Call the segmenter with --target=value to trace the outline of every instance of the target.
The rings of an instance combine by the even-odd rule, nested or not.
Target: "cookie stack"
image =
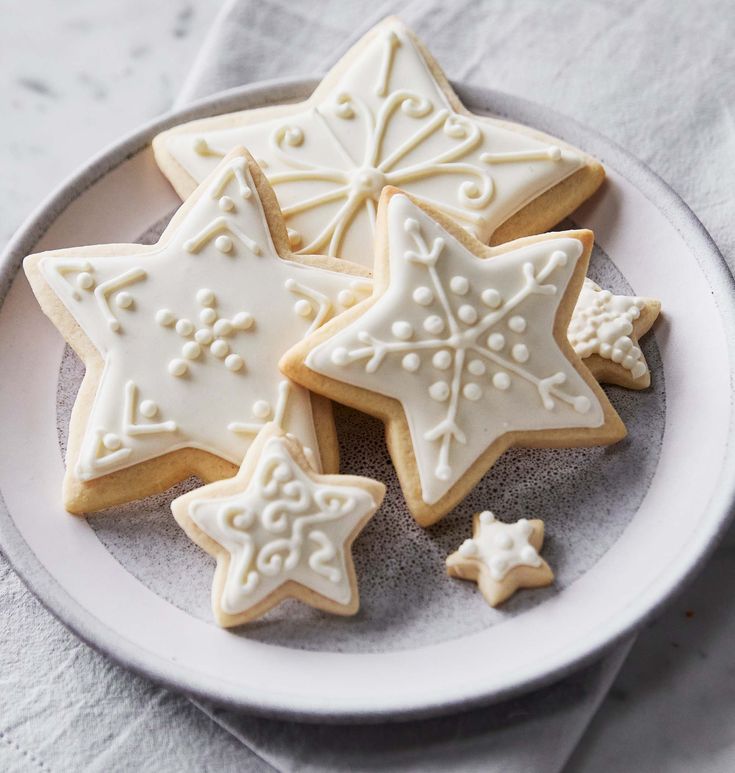
[[[26,274],[43,309],[87,366],[72,416],[63,493],[66,509],[81,516],[165,490],[194,474],[207,484],[173,501],[173,515],[192,540],[218,559],[213,592],[214,617],[223,627],[247,623],[289,596],[336,614],[353,614],[359,605],[350,545],[385,497],[382,482],[340,473],[330,399],[373,415],[385,422],[387,443],[410,514],[428,528],[460,503],[505,450],[511,447],[573,447],[616,443],[627,431],[597,381],[638,389],[649,387],[650,373],[637,341],[656,320],[661,305],[653,299],[614,295],[585,278],[594,235],[586,229],[546,233],[595,192],[605,177],[600,164],[572,146],[528,128],[467,112],[428,51],[401,22],[391,17],[372,30],[329,73],[308,101],[207,118],[175,127],[154,138],[157,164],[184,201],[156,245],[104,245],[52,251],[26,257]],[[476,581],[489,604],[497,605],[519,588],[549,584],[553,573],[541,557],[543,522],[503,523],[487,510],[475,516],[473,534],[446,560],[449,575]]]

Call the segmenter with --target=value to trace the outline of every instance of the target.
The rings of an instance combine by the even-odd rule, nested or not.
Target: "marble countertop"
[[[23,220],[64,177],[113,140],[171,106],[216,8],[210,0],[169,0],[159,3],[137,0],[120,2],[29,0],[22,4],[2,0],[3,24],[0,39],[4,64],[0,77],[0,103],[4,105],[0,142],[6,160],[0,186],[0,243],[4,244]],[[735,604],[735,531],[734,527],[693,584],[642,632],[616,682],[570,762],[568,771],[722,771],[735,769]],[[702,164],[718,165],[730,181],[712,194],[713,174],[673,180],[675,147],[665,141],[652,153],[631,125],[635,118],[621,111],[621,126],[597,123],[593,102],[582,116],[576,104],[553,79],[505,76],[501,83],[487,83],[541,102],[556,102],[556,107],[621,142],[670,181],[708,226],[727,258],[735,256],[735,231],[732,227],[732,162],[735,158],[735,61],[718,72],[702,74],[699,103],[703,111],[719,105],[716,121],[704,124],[707,131],[724,131],[730,159],[710,157],[704,147],[693,147]],[[202,748],[219,748],[217,770],[237,764],[242,769],[262,769],[243,747],[185,700],[132,676],[124,694],[131,711],[176,725],[177,753],[171,760],[178,770],[203,769]],[[37,736],[40,726],[32,712],[6,727],[0,698],[0,768],[4,758],[33,762],[44,770],[55,769],[52,748]],[[49,614],[31,599],[0,555],[0,595],[40,616]],[[10,615],[0,634],[0,653],[19,652],[18,641],[34,634],[29,621]],[[717,25],[728,4],[715,3],[705,12],[698,12],[699,40],[724,35]],[[67,667],[85,673],[98,668],[118,669],[82,645]],[[667,108],[660,91],[639,103],[655,126]],[[151,731],[149,722],[131,723],[125,743],[132,749]],[[16,683],[30,672],[4,667],[0,683],[18,690],[33,686]],[[54,621],[52,627],[62,649],[72,647],[71,635]],[[659,77],[660,62],[639,62],[643,76]],[[676,131],[694,131],[694,126],[666,126],[662,138]],[[697,42],[683,38],[677,43],[697,55]],[[708,142],[706,131],[693,134],[695,146]],[[55,740],[59,743],[72,743],[72,727]],[[620,24],[633,23],[620,11]],[[730,33],[735,31],[730,8]]]

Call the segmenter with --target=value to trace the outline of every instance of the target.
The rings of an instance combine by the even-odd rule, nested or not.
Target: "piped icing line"
[[[277,118],[267,111],[258,118],[248,111],[223,119],[207,119],[166,132],[153,143],[164,172],[168,173],[170,159],[191,178],[200,180],[226,148],[242,144],[255,153],[276,193],[300,254],[325,253],[371,265],[375,207],[384,185],[405,188],[457,220],[482,241],[488,241],[498,226],[539,196],[586,165],[580,154],[510,125],[464,112],[453,94],[446,93],[446,81],[429,65],[409,30],[397,20],[388,20],[369,33],[324,80],[311,99],[290,109],[280,107]]]
[[[88,512],[89,496],[78,485],[182,449],[200,449],[232,464],[240,464],[257,431],[270,420],[303,441],[318,469],[323,464],[309,392],[283,378],[276,364],[281,353],[321,323],[369,295],[371,285],[364,270],[345,263],[343,272],[323,268],[319,259],[292,261],[284,236],[277,249],[244,151],[230,156],[176,216],[156,246],[116,245],[91,248],[69,249],[29,257],[25,266],[35,292],[55,322],[65,307],[68,317],[58,327],[73,339],[83,357],[103,358],[95,396],[84,414],[75,414],[85,424],[73,434],[67,476],[72,494],[66,505],[76,512]],[[215,242],[225,234],[249,234],[260,249],[257,259],[252,250],[224,249]],[[197,241],[205,228],[218,220],[227,224],[215,239]],[[183,476],[191,474],[190,462],[182,463]],[[102,508],[106,489],[98,487]],[[258,283],[251,281],[257,260]],[[243,413],[243,406],[252,413],[252,422]]]
[[[548,235],[500,248],[492,255],[449,220],[436,220],[412,198],[397,190],[385,193],[378,218],[383,228],[374,295],[353,314],[326,326],[281,359],[282,371],[316,392],[379,416],[388,423],[387,437],[400,437],[400,451],[389,445],[410,510],[424,526],[439,519],[461,498],[468,476],[481,476],[480,460],[489,467],[510,444],[524,444],[517,437],[534,432],[528,440],[536,446],[540,432],[548,445],[577,443],[585,445],[617,441],[626,431],[602,391],[583,368],[566,340],[557,338],[558,321],[572,314],[571,287],[581,282],[591,244],[590,232]]]
[[[273,424],[267,424],[248,453],[236,478],[200,488],[174,501],[172,507],[176,519],[194,541],[218,559],[213,591],[213,608],[218,624],[225,626],[238,625],[259,617],[286,597],[292,596],[320,609],[338,614],[354,614],[359,605],[350,549],[353,540],[380,505],[385,492],[383,484],[364,478],[339,475],[322,476],[314,472],[303,447],[291,436],[286,436]]]
[[[575,351],[581,358],[586,359],[595,355],[617,366],[623,373],[616,381],[622,381],[627,372],[632,382],[639,382],[646,386],[650,383],[650,372],[637,338],[647,332],[660,311],[660,302],[636,296],[615,295],[586,277],[569,325],[568,337]]]
[[[451,577],[476,581],[488,604],[494,607],[506,600],[519,588],[530,588],[548,585],[553,581],[553,572],[539,554],[544,540],[544,529],[542,520],[528,520],[523,518],[514,523],[507,523],[497,520],[491,511],[483,511],[473,518],[473,536],[462,543],[457,551],[448,556],[446,563],[448,573]]]

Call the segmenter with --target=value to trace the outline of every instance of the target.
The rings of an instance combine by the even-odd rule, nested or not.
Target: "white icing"
[[[491,512],[486,511],[480,514],[479,525],[473,538],[465,541],[459,548],[460,555],[464,558],[472,558],[483,562],[488,568],[493,579],[499,582],[514,568],[520,566],[540,567],[543,563],[536,550],[529,541],[533,531],[531,523],[524,518],[512,524],[497,521]]]
[[[257,121],[247,111],[224,128],[207,130],[205,121],[191,130],[164,135],[166,151],[197,181],[203,180],[220,157],[235,146],[244,145],[256,156],[274,187],[287,222],[295,249],[305,253],[328,253],[373,266],[373,232],[377,200],[384,184],[396,185],[420,197],[454,218],[484,242],[504,220],[578,169],[584,163],[576,153],[548,144],[493,120],[456,114],[403,25],[392,20],[368,35],[350,56],[350,65],[329,75],[308,105],[295,106],[289,116]]]
[[[103,357],[105,365],[89,419],[75,471],[85,481],[183,447],[202,448],[238,465],[263,422],[249,416],[249,406],[260,399],[275,407],[272,416],[317,453],[318,447],[307,390],[294,385],[289,389],[276,365],[281,355],[319,322],[342,310],[336,298],[346,290],[363,297],[368,286],[364,279],[282,260],[276,254],[260,202],[242,157],[226,163],[211,195],[201,195],[165,243],[146,252],[85,258],[42,258],[39,265],[43,275]],[[222,254],[211,239],[190,252],[191,239],[217,217],[227,220],[226,227],[236,245],[230,254]],[[293,313],[293,292],[286,288],[292,282],[319,302],[319,314],[307,321]],[[127,384],[133,383],[137,394],[156,407],[156,420],[152,423],[142,403],[132,418],[125,397]],[[107,449],[102,440],[112,432],[121,439],[120,448]],[[124,291],[134,300],[121,312],[114,298]],[[258,257],[236,234],[246,234],[248,241],[261,245]],[[234,204],[222,215],[221,196],[228,195]]]
[[[619,364],[629,372],[634,379],[646,376],[649,372],[645,357],[633,338],[634,322],[640,315],[646,303],[644,299],[639,297],[615,295],[601,288],[589,279],[585,279],[568,328],[568,335],[570,342],[578,355],[583,358],[596,354],[606,359]]]
[[[199,528],[229,552],[230,560],[219,604],[224,613],[235,614],[247,611],[287,581],[294,581],[340,604],[350,604],[352,592],[345,554],[345,543],[360,522],[377,509],[378,504],[365,489],[336,482],[334,476],[329,483],[316,482],[293,458],[283,438],[271,438],[265,446],[246,490],[225,499],[199,499],[189,503],[189,515]]]
[[[395,398],[402,403],[411,434],[424,502],[431,504],[439,500],[495,439],[512,430],[600,427],[604,422],[604,411],[595,394],[562,353],[552,334],[557,310],[583,248],[578,239],[553,237],[485,260],[475,257],[405,196],[395,194],[388,205],[389,284],[382,296],[361,316],[307,354],[307,367],[337,380]],[[409,322],[417,334],[409,341],[396,338],[391,327],[397,318]],[[462,276],[468,280],[468,293],[459,300],[446,291],[453,277]],[[477,322],[463,323],[456,312],[459,305],[469,304],[478,311]],[[414,302],[417,287],[431,286],[434,300],[428,307]],[[521,333],[508,330],[507,319],[521,315],[527,324]],[[481,301],[490,286],[502,300],[488,309]],[[445,371],[445,356],[439,352],[446,352],[452,362]]]

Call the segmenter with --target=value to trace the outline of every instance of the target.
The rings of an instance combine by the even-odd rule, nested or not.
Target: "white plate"
[[[386,458],[379,424],[353,413],[339,410],[344,470],[383,477],[389,484],[388,502],[354,547],[364,607],[356,620],[330,618],[289,602],[260,623],[234,634],[212,625],[208,610],[212,562],[186,541],[168,513],[169,496],[153,498],[86,522],[66,515],[60,504],[65,426],[80,368],[53,327],[41,314],[18,267],[22,256],[36,250],[87,243],[133,241],[168,215],[179,202],[156,168],[147,143],[157,131],[192,117],[300,98],[311,92],[312,82],[281,82],[232,91],[150,125],[105,152],[54,194],[16,236],[3,260],[0,287],[0,493],[0,542],[13,565],[45,605],[84,640],[126,665],[174,687],[222,703],[267,714],[325,721],[384,720],[435,713],[493,700],[540,685],[584,663],[635,628],[692,575],[726,525],[735,486],[731,393],[734,332],[733,280],[702,226],[671,190],[622,150],[562,117],[516,99],[480,89],[458,89],[466,104],[555,134],[602,159],[610,176],[602,191],[573,216],[576,225],[594,228],[598,245],[591,272],[611,287],[661,297],[665,316],[644,347],[654,369],[654,388],[645,394],[610,389],[611,398],[630,428],[630,439],[610,449],[509,452],[451,517],[426,533],[410,521]],[[467,535],[470,512],[486,506],[507,517],[542,516],[548,523],[547,555],[558,574],[554,588],[519,594],[500,612],[487,608],[472,584],[448,580],[443,573],[443,557]]]

